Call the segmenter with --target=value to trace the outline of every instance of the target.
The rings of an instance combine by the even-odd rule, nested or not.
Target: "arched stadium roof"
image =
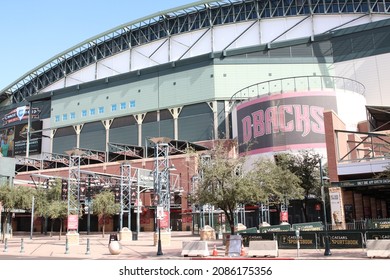
[[[390,0],[375,1],[371,0],[224,0],[220,1],[199,1],[172,9],[158,12],[148,16],[126,23],[90,38],[71,48],[66,50],[42,63],[0,91],[0,103],[11,97],[11,103],[20,103],[28,97],[44,92],[47,87],[69,75],[97,62],[140,45],[147,44],[159,40],[167,40],[172,36],[183,33],[204,29],[209,29],[220,25],[250,21],[256,21],[268,18],[299,16],[309,16],[319,14],[354,14],[356,18],[370,14],[389,14],[390,6]],[[180,56],[176,60],[184,59],[191,46]]]

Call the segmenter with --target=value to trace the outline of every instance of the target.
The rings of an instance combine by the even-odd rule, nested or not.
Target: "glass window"
[[[90,114],[91,116],[95,115],[96,112],[95,108],[91,108],[90,110]]]
[[[131,100],[130,103],[130,108],[134,108],[135,106],[135,100]]]
[[[55,117],[55,122],[59,122],[60,121],[60,117],[61,116],[57,115]]]
[[[67,114],[63,114],[62,119],[64,121],[66,121],[68,117]]]
[[[120,105],[120,109],[122,110],[126,109],[126,102],[121,102]]]
[[[71,112],[70,115],[70,119],[75,119],[76,117],[76,116],[75,112]]]
[[[99,114],[103,114],[104,112],[104,107],[99,107],[98,110]]]
[[[81,112],[82,117],[86,117],[87,115],[87,110],[82,110],[82,114]]]
[[[117,104],[112,104],[111,107],[111,111],[113,112],[117,110]]]

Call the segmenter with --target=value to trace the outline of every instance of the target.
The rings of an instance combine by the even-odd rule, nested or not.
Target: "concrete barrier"
[[[187,242],[183,242],[182,245],[182,250],[181,255],[186,257],[195,256],[209,256],[210,254],[208,249],[208,245],[207,241],[191,241]]]
[[[382,257],[389,258],[390,256],[390,240],[388,239],[377,239],[379,240],[373,239],[368,239],[366,243],[367,258],[368,257],[372,258],[377,257]]]
[[[251,240],[249,243],[248,256],[251,257],[278,257],[278,244],[276,240]]]

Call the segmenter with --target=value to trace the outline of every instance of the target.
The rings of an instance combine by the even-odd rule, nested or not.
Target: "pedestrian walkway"
[[[5,243],[0,243],[0,259],[77,259],[105,259],[109,260],[150,259],[218,259],[222,258],[227,259],[242,259],[249,258],[246,256],[230,257],[225,255],[225,247],[222,240],[216,240],[208,241],[208,245],[210,256],[204,257],[187,257],[181,256],[183,241],[199,241],[200,237],[189,232],[172,232],[171,237],[170,244],[162,245],[162,250],[163,255],[157,255],[157,246],[154,245],[154,232],[142,232],[138,234],[137,240],[125,241],[120,241],[122,248],[120,254],[116,255],[112,255],[108,248],[110,233],[105,235],[94,233],[89,235],[80,232],[78,245],[67,245],[65,234],[60,237],[57,232],[54,236],[35,234],[31,240],[29,235],[16,234]],[[331,256],[324,256],[324,250],[308,249],[287,249],[279,250],[279,254],[278,258],[266,258],[269,259],[292,259],[308,260],[319,259],[369,259],[364,248],[360,249],[331,249]],[[213,257],[211,253],[215,247],[219,255]],[[247,251],[248,247],[243,250]]]

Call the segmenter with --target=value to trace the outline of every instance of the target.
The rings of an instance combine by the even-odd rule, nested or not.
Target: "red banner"
[[[281,211],[280,214],[280,222],[288,222],[288,212],[286,211]]]
[[[69,215],[68,218],[67,222],[67,226],[68,230],[77,230],[78,228],[78,215]]]
[[[160,225],[159,223],[160,228],[169,228],[170,226],[170,222],[169,211],[164,211],[164,215],[163,215],[162,219],[159,220]]]

